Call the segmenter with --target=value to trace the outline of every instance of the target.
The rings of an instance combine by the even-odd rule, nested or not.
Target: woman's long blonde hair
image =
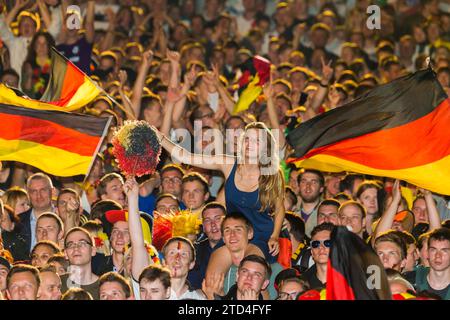
[[[252,122],[247,125],[240,137],[238,157],[238,163],[245,163],[243,146],[246,134],[250,129],[263,130],[266,138],[265,142],[266,152],[260,152],[258,159],[258,165],[260,170],[260,174],[258,183],[259,187],[259,199],[262,205],[260,211],[266,211],[264,210],[274,211],[276,202],[280,199],[283,200],[284,196],[284,178],[282,170],[280,168],[280,162],[278,154],[279,149],[276,141],[272,133],[264,123],[260,122]]]

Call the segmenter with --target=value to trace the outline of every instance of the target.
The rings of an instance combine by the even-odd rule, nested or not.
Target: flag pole
[[[85,184],[88,177],[98,154],[101,146],[102,146],[103,142],[106,137],[113,118],[112,116],[108,116],[108,120],[103,131],[102,136],[97,145],[97,147],[93,156],[90,164],[84,179],[83,180],[83,185]]]

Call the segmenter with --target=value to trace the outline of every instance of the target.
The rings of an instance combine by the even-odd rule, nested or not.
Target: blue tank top
[[[237,165],[236,161],[225,184],[225,197],[227,212],[239,212],[248,218],[253,226],[254,232],[254,236],[251,242],[260,248],[265,255],[267,260],[273,261],[276,257],[271,256],[268,251],[268,245],[267,243],[274,229],[274,223],[272,218],[267,210],[261,212],[259,211],[262,205],[259,199],[259,191],[258,189],[252,192],[245,192],[238,189],[235,184],[235,177]]]

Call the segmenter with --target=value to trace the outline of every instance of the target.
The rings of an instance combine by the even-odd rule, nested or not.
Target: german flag
[[[449,128],[450,118],[450,101],[436,78],[435,73],[430,69],[417,72],[376,88],[359,98],[346,105],[319,115],[289,132],[288,141],[295,148],[294,157],[288,160],[289,163],[295,163],[298,167],[311,168],[329,172],[349,171],[378,176],[397,178],[437,193],[450,195],[450,132]]]
[[[68,111],[73,111],[82,108],[97,97],[101,90],[94,82],[71,62],[64,57],[53,47],[51,52],[52,66],[52,70],[47,88],[40,100],[29,99],[22,93],[16,89],[10,88],[0,83],[0,103],[41,110]]]
[[[36,110],[8,105],[0,104],[0,149],[0,160],[19,161],[36,167],[43,171],[56,176],[86,175],[90,169],[93,158],[97,153],[103,139],[107,132],[111,119],[63,112]]]
[[[271,62],[260,56],[254,56],[254,57],[247,59],[240,67],[242,74],[238,81],[238,87],[239,99],[233,110],[233,114],[237,114],[248,109],[252,102],[261,94],[263,85],[268,82],[270,75],[270,70]]]
[[[330,250],[327,268],[326,300],[391,300],[392,298],[386,274],[383,265],[378,256],[371,247],[364,242],[361,238],[343,226],[336,226],[331,235],[331,240],[332,244]]]
[[[291,266],[292,248],[292,243],[290,239],[289,233],[287,229],[282,229],[280,233],[279,240],[279,251],[277,259],[277,262],[285,269],[290,268]]]

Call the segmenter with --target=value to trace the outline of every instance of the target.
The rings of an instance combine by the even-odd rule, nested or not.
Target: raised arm
[[[47,6],[44,1],[45,0],[37,0],[37,5],[43,21],[45,26],[47,30],[50,29],[52,20]]]
[[[272,75],[272,74],[271,72],[270,76],[270,80],[263,89],[264,90],[264,94],[267,99],[267,106],[268,114],[272,130],[278,130],[278,138],[279,148],[280,150],[285,147],[286,141],[284,134],[281,129],[277,112],[276,113],[275,105],[273,99]]]
[[[175,104],[172,117],[173,125],[177,128],[184,127],[184,125],[181,120],[183,114],[185,110],[186,101],[187,97],[187,94],[194,82],[196,77],[195,66],[192,66],[190,71],[185,74],[184,77],[184,82],[181,89],[181,93],[183,94],[183,97],[175,103]]]
[[[134,279],[138,279],[142,270],[150,264],[149,254],[148,253],[145,245],[138,205],[139,188],[138,184],[134,178],[128,178],[124,186],[124,191],[128,199],[128,220],[132,251],[132,275]]]
[[[392,193],[392,201],[386,210],[383,214],[376,228],[373,233],[371,241],[372,245],[374,244],[376,239],[378,235],[391,229],[394,222],[395,216],[401,201],[401,196],[400,183],[398,179],[394,183]]]
[[[90,0],[87,4],[86,19],[86,26],[85,24],[86,32],[86,39],[88,43],[93,43],[95,35],[94,23],[95,15],[95,1]]]
[[[429,225],[429,229],[430,231],[441,227],[441,221],[438,209],[437,209],[435,201],[432,194],[429,190],[421,189],[420,190],[424,196],[428,213]]]
[[[218,155],[214,156],[210,155],[195,154],[190,152],[178,145],[173,143],[166,135],[162,134],[159,130],[155,129],[155,131],[159,138],[162,146],[171,156],[173,158],[184,164],[193,165],[202,168],[212,170],[220,170],[225,174],[229,172],[230,167],[234,164],[235,158],[231,156],[225,155]]]
[[[229,114],[233,114],[233,110],[234,108],[235,102],[232,98],[227,89],[222,83],[220,80],[220,73],[217,65],[213,64],[212,63],[212,68],[214,76],[215,84],[217,90],[221,99],[223,100],[224,104],[225,107]]]
[[[124,105],[124,107],[126,111],[127,118],[133,120],[137,119],[137,117],[134,113],[133,107],[131,101],[125,93],[124,90],[124,86],[127,80],[127,74],[125,70],[120,70],[119,73],[119,80],[120,84],[119,89],[119,93]]]
[[[141,62],[135,82],[133,87],[131,99],[131,104],[133,108],[134,114],[139,117],[141,106],[141,100],[146,77],[153,57],[153,52],[150,50],[143,52]]]
[[[274,229],[268,243],[269,245],[269,249],[271,254],[274,255],[278,254],[279,250],[279,242],[278,242],[285,215],[284,199],[280,198],[278,198],[276,204],[274,214]]]
[[[317,114],[319,108],[325,99],[328,92],[328,87],[332,77],[334,71],[331,65],[332,59],[326,65],[322,57],[321,59],[322,67],[322,79],[319,87],[311,102],[311,105],[307,109],[309,113],[314,112],[314,115],[309,115],[313,117]]]
[[[100,43],[99,48],[100,46],[100,51],[104,51],[111,47],[112,47],[113,43],[114,43],[115,33],[114,33],[116,26],[116,16],[114,12],[113,12],[111,8],[108,8],[105,12],[106,15],[108,20],[108,27],[106,31],[106,35],[102,40]]]

